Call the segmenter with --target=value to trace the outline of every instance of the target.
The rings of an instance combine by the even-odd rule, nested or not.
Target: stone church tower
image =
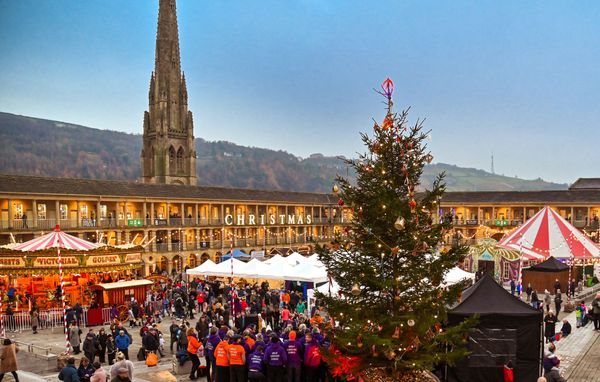
[[[155,69],[151,76],[149,92],[149,110],[144,113],[143,149],[141,155],[142,176],[144,183],[157,183],[195,185],[197,181],[196,170],[196,154],[194,142],[192,112],[188,110],[188,98],[185,77],[181,70],[176,5],[175,0],[160,0],[156,42]]]

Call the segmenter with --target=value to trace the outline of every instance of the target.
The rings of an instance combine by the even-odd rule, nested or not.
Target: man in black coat
[[[160,344],[156,328],[151,328],[144,336],[142,339],[142,342],[146,352],[153,352],[157,354],[159,349]]]

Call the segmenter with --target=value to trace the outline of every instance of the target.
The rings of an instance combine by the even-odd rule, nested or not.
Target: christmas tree
[[[367,153],[346,162],[355,170],[357,177],[355,186],[347,178],[339,177],[333,191],[339,194],[339,205],[352,208],[353,218],[343,235],[339,235],[334,246],[330,248],[318,247],[319,258],[325,264],[331,278],[339,284],[342,296],[319,295],[332,319],[327,330],[333,345],[326,357],[335,376],[350,378],[370,369],[385,368],[385,374],[396,378],[411,371],[428,370],[444,362],[451,364],[457,359],[465,356],[464,335],[470,323],[451,328],[443,326],[448,306],[456,302],[462,287],[458,286],[443,286],[444,274],[463,260],[467,248],[460,246],[440,249],[444,233],[451,228],[451,220],[434,217],[445,189],[442,173],[435,181],[430,191],[418,188],[424,166],[432,161],[426,142],[430,137],[420,120],[409,126],[408,109],[398,113],[393,112],[393,82],[388,78],[378,92],[385,97],[387,112],[381,124],[375,122],[372,136],[362,133],[362,139],[368,149]]]

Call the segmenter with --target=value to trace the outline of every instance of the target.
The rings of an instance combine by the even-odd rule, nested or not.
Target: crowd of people
[[[130,301],[126,325],[119,321],[117,307],[111,309],[112,322],[108,330],[89,328],[85,336],[79,326],[75,308],[69,324],[68,337],[74,354],[84,353],[77,368],[69,361],[66,366],[77,371],[76,380],[73,370],[63,370],[59,376],[62,381],[95,381],[99,369],[106,363],[111,366],[110,380],[126,381],[133,378],[133,369],[125,371],[131,356],[129,352],[132,342],[140,340],[141,346],[136,360],[148,359],[150,354],[164,357],[167,351],[176,356],[182,367],[190,367],[190,379],[194,380],[204,374],[213,382],[270,381],[309,382],[326,380],[327,368],[320,351],[330,345],[326,333],[321,332],[318,326],[327,320],[326,313],[317,306],[309,314],[304,293],[300,291],[270,289],[269,283],[232,285],[217,281],[206,281],[195,279],[190,282],[168,282],[152,290],[144,302]],[[168,350],[160,326],[164,319],[170,319]],[[191,319],[198,319],[194,326],[189,323]]]

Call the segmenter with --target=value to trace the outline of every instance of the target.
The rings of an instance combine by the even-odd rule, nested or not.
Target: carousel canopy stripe
[[[557,212],[546,206],[520,227],[511,234],[499,242],[500,247],[501,246],[522,252],[527,257],[538,259],[543,259],[553,255],[556,258],[579,258],[600,257],[600,250],[597,245],[584,234],[560,216]]]
[[[134,287],[148,285],[152,285],[153,283],[152,281],[143,279],[144,280],[135,280],[123,281],[111,283],[101,283],[97,284],[97,287],[100,287],[106,290],[116,289],[121,288]]]
[[[33,251],[42,250],[50,248],[60,248],[85,251],[98,248],[102,245],[84,240],[61,231],[58,225],[54,232],[52,232],[13,247],[13,250],[26,251]]]
[[[478,240],[477,244],[470,247],[469,252],[470,254],[478,256],[483,256],[487,253],[493,257],[500,257],[504,258],[508,260],[515,260],[519,259],[519,252],[512,249],[509,249],[499,246],[497,241],[493,239],[487,238],[483,238]]]

